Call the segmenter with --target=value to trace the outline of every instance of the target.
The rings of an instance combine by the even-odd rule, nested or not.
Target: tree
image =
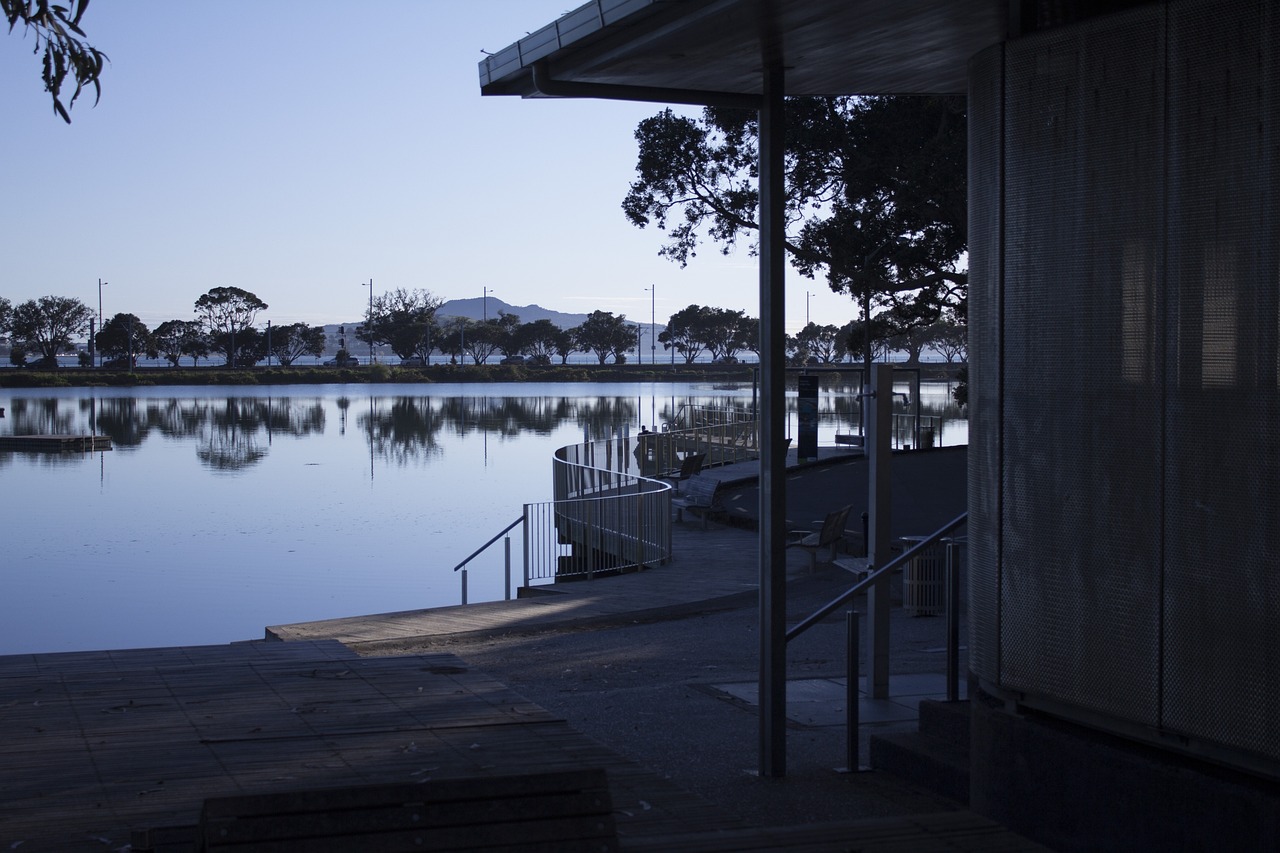
[[[10,34],[20,22],[26,32],[33,33],[35,41],[33,53],[42,53],[42,77],[46,91],[50,93],[54,110],[65,122],[70,123],[69,108],[73,106],[86,85],[91,85],[95,92],[95,106],[101,93],[99,78],[107,59],[106,55],[88,43],[86,35],[79,24],[90,0],[62,0],[67,5],[51,5],[49,0],[0,0],[0,10],[8,24]],[[62,91],[69,75],[76,83],[74,91],[65,107],[61,99]]]
[[[153,357],[159,354],[150,331],[136,316],[130,313],[118,313],[105,322],[94,338],[96,347],[106,359],[127,359],[128,366],[134,366],[138,355],[145,353]]]
[[[441,324],[436,348],[443,354],[450,356],[451,360],[456,363],[462,359],[466,330],[471,321],[465,317],[457,316],[451,316]]]
[[[72,349],[74,339],[85,332],[93,315],[90,309],[77,299],[68,297],[46,296],[24,302],[13,308],[9,324],[11,337],[15,343],[20,343],[24,352],[34,350],[40,352],[42,365],[53,367],[57,365],[56,357],[60,353]]]
[[[962,270],[967,222],[965,99],[946,97],[794,98],[787,100],[786,175],[786,246],[797,269],[811,279],[824,274],[831,289],[854,297],[863,319],[878,315],[895,331],[935,322],[947,305],[962,312],[968,277]],[[758,230],[757,125],[755,112],[707,108],[699,121],[667,110],[640,123],[635,135],[639,145],[636,179],[623,202],[624,213],[638,228],[654,224],[670,237],[659,253],[685,266],[705,238],[729,252],[742,237],[754,240]]]
[[[267,356],[266,335],[256,328],[251,326],[239,330],[233,335],[226,333],[217,333],[210,336],[211,348],[226,355],[226,365],[231,366],[239,366],[250,367]]]
[[[500,310],[497,322],[498,334],[497,346],[504,356],[509,357],[522,354],[525,346],[524,335],[520,332],[523,326],[520,322],[518,315],[508,313]]]
[[[398,288],[375,297],[370,315],[356,333],[357,338],[372,345],[387,344],[402,359],[418,356],[426,357],[435,346],[430,342],[436,327],[436,312],[445,301],[426,290]]]
[[[516,331],[520,352],[531,357],[534,361],[549,361],[552,355],[557,354],[562,340],[568,341],[571,337],[548,319],[541,319],[531,323],[521,324]]]
[[[4,339],[9,335],[12,316],[12,306],[10,300],[0,296],[0,339]]]
[[[748,319],[743,311],[719,308],[708,308],[704,319],[703,336],[706,346],[714,361],[722,361],[736,358],[737,353],[748,346],[750,340],[747,336],[751,330]]]
[[[300,322],[282,326],[273,326],[270,330],[270,341],[267,352],[279,361],[281,365],[289,366],[298,358],[304,355],[319,357],[323,354],[326,341],[323,327],[315,327]]]
[[[628,351],[634,344],[634,334],[631,327],[627,325],[625,315],[614,316],[611,312],[597,311],[591,313],[583,323],[575,329],[575,341],[579,349],[586,352],[594,352],[600,364],[604,364],[610,355],[614,355],[616,361],[618,353]]]
[[[201,323],[194,321],[171,320],[161,323],[153,334],[154,344],[157,351],[174,367],[178,366],[182,355],[192,356],[194,367],[200,358],[207,357],[210,351],[210,343]]]
[[[962,361],[967,360],[967,353],[968,339],[967,326],[959,324],[951,320],[945,320],[933,327],[935,332],[931,344],[946,360],[949,365],[958,358]]]
[[[811,322],[801,329],[795,337],[798,350],[803,350],[807,360],[810,356],[825,364],[829,364],[839,360],[842,349],[839,345],[840,331],[839,327],[830,324],[820,325]]]
[[[477,364],[483,364],[497,350],[504,336],[504,331],[497,318],[477,322],[469,321],[465,328],[465,341],[463,347],[464,351],[472,356],[473,362]]]
[[[232,350],[240,352],[241,348],[236,337],[250,329],[259,311],[267,309],[268,305],[251,292],[235,287],[214,287],[196,300],[194,308],[209,334],[214,349],[227,355],[228,366],[236,366]]]

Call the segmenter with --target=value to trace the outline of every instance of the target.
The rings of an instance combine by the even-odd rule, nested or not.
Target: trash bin
[[[945,613],[945,545],[936,542],[909,560],[903,571],[903,607],[911,616],[935,616]],[[925,540],[926,536],[908,536],[902,538],[908,549]]]

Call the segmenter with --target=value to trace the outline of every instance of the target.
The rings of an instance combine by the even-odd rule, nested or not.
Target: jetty
[[[0,437],[0,451],[39,452],[55,453],[70,452],[79,452],[83,453],[112,450],[112,443],[109,436],[101,435],[10,435]]]

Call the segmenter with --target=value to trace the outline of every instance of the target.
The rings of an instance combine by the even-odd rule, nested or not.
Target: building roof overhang
[[[765,60],[781,62],[789,95],[893,94],[963,94],[967,89],[967,65],[973,54],[1007,38],[1009,0],[655,0],[593,0],[480,62],[481,94],[530,97],[572,95],[693,103],[732,102],[745,96],[744,106],[761,93]]]

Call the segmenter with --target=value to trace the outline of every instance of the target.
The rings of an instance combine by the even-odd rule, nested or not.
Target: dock
[[[82,453],[112,450],[112,443],[109,436],[101,435],[11,435],[0,437],[0,451],[39,452],[57,453],[66,452],[78,452]]]

